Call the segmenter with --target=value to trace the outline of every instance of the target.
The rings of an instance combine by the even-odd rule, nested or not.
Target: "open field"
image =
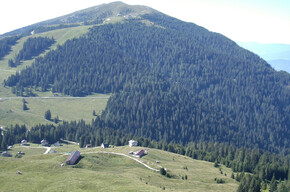
[[[30,144],[32,148],[15,145],[10,151],[13,155],[13,157],[0,157],[0,191],[103,191],[201,191],[236,191],[238,184],[236,181],[230,178],[231,170],[222,166],[223,173],[227,172],[227,176],[221,175],[218,168],[214,168],[213,163],[199,161],[183,156],[167,152],[154,149],[149,149],[148,155],[144,156],[140,160],[152,167],[157,167],[161,166],[167,169],[173,178],[168,178],[147,168],[133,160],[123,156],[99,153],[103,151],[128,154],[128,151],[142,149],[138,147],[131,148],[127,146],[110,148],[105,149],[99,148],[79,149],[78,145],[72,144],[64,144],[63,146],[53,148],[57,153],[44,155],[45,148],[36,148],[39,144]],[[66,152],[70,152],[77,149],[81,151],[82,158],[77,165],[61,167],[60,164],[64,162],[68,156]],[[18,151],[22,151],[26,153],[22,158],[13,158]],[[214,180],[215,177],[225,179],[225,184],[217,184]],[[188,180],[182,179],[187,174]],[[23,174],[15,174],[18,170]],[[156,160],[160,161],[157,165]]]
[[[100,114],[102,110],[104,110],[109,97],[109,95],[95,95],[90,97],[77,98],[69,97],[53,97],[33,98],[35,97],[28,98],[24,98],[27,103],[29,110],[23,111],[23,106],[22,97],[14,97],[10,99],[7,98],[0,103],[0,125],[4,126],[8,126],[12,124],[24,124],[30,127],[31,126],[41,123],[54,123],[46,120],[44,118],[45,111],[50,110],[52,115],[52,119],[58,116],[60,120],[80,120],[82,119],[89,123],[94,118],[93,114],[93,110],[95,110],[96,114]]]

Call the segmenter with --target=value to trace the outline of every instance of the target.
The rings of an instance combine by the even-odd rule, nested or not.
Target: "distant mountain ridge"
[[[279,71],[279,70],[283,70],[288,72],[289,74],[290,72],[290,45],[286,44],[264,44],[252,42],[238,42],[239,45],[257,54],[268,62],[274,68]]]
[[[211,32],[204,28],[192,23],[187,23],[150,9],[146,7],[141,7],[141,14],[134,15],[134,11],[125,11],[125,15],[119,15],[121,10],[135,10],[136,7],[118,3],[104,5],[101,13],[109,13],[98,22],[84,35],[78,38],[71,39],[49,52],[45,56],[36,58],[34,63],[4,81],[5,86],[9,86],[17,94],[26,96],[25,89],[34,88],[44,91],[60,92],[67,95],[76,96],[84,96],[94,93],[112,93],[105,111],[95,120],[99,126],[108,127],[135,135],[157,140],[185,144],[192,142],[216,142],[243,147],[259,148],[276,152],[283,151],[287,153],[289,149],[290,121],[290,74],[282,72],[277,72],[266,62],[255,54],[242,48],[225,36]],[[63,17],[57,21],[76,22],[87,22],[93,25],[92,19],[87,21],[83,18],[95,18],[94,14],[95,7]],[[119,19],[111,23],[103,22],[113,18],[110,14]]]

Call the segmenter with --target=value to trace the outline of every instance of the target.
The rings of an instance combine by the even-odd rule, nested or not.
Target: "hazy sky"
[[[212,31],[220,33],[236,41],[268,43],[279,43],[290,44],[290,0],[123,0],[124,3],[132,4],[146,5],[164,13],[182,20],[195,23]],[[82,9],[104,3],[113,2],[112,0],[1,0],[0,5],[0,34],[38,22],[67,14]]]

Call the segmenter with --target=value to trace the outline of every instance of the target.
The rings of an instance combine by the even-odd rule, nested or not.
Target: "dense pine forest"
[[[55,41],[53,38],[43,37],[36,37],[34,38],[28,38],[25,42],[22,49],[21,50],[15,57],[14,59],[10,59],[8,63],[9,66],[11,67],[15,67],[21,64],[21,61],[25,60],[29,60],[36,56],[37,56],[43,52],[51,46]]]
[[[19,93],[25,88],[38,87],[43,91],[50,90],[74,96],[85,96],[92,93],[115,93],[110,99],[102,117],[111,128],[139,136],[157,140],[173,141],[183,144],[191,142],[222,142],[240,147],[254,147],[268,150],[274,152],[282,151],[287,154],[289,149],[290,105],[290,78],[289,74],[275,71],[263,60],[256,55],[241,48],[225,37],[195,25],[182,22],[166,16],[147,15],[143,17],[155,24],[148,26],[136,19],[120,24],[98,26],[91,29],[89,33],[79,39],[73,39],[42,57],[36,59],[32,66],[10,77],[5,81],[5,85],[10,86]]]
[[[11,46],[15,45],[17,41],[21,36],[10,36],[12,37],[7,37],[0,39],[0,60],[11,51]]]

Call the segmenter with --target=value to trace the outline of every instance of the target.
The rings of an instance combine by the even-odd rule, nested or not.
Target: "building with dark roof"
[[[40,140],[42,141],[40,142],[42,146],[48,146],[49,144],[49,142],[47,140],[43,139],[44,140]]]
[[[54,142],[54,146],[61,146],[61,144],[58,140],[55,144]]]
[[[22,147],[23,146],[27,146],[28,145],[27,140],[23,139],[21,142]]]
[[[80,152],[76,150],[77,151],[72,152],[70,156],[66,161],[67,166],[68,165],[72,165],[75,164],[75,163],[78,159],[80,156]]]
[[[12,156],[8,151],[4,151],[3,153],[2,151],[2,156],[5,157],[11,157]]]

